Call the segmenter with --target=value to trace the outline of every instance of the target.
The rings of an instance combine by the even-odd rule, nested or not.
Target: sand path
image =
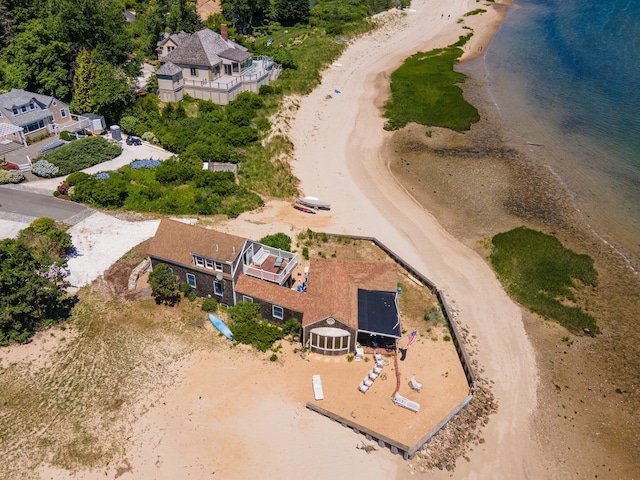
[[[383,143],[391,134],[384,132],[380,109],[388,90],[388,76],[404,59],[417,51],[425,51],[453,43],[463,31],[455,21],[476,6],[464,1],[429,0],[412,3],[413,12],[389,20],[387,26],[351,45],[335,66],[326,71],[321,86],[301,101],[291,135],[296,147],[295,173],[305,194],[319,197],[333,202],[331,231],[376,236],[433,280],[446,294],[452,305],[459,309],[462,322],[468,324],[480,343],[478,360],[486,370],[485,375],[495,382],[494,392],[500,405],[498,414],[492,417],[484,435],[487,442],[470,453],[471,462],[460,462],[455,472],[455,478],[541,478],[539,452],[533,436],[531,415],[536,406],[537,375],[533,350],[523,327],[520,310],[506,295],[487,263],[475,253],[450,236],[391,176],[386,159],[380,156]]]

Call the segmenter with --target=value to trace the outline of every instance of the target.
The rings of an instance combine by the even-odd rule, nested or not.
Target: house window
[[[231,64],[233,65],[233,72],[236,73],[239,71],[239,65],[240,64],[236,63]]]
[[[215,263],[214,267],[216,271],[222,272],[223,270],[223,264],[220,262],[215,262]]]
[[[284,307],[274,305],[272,308],[272,316],[277,319],[281,319],[282,320],[284,315],[283,308]]]
[[[219,296],[222,296],[223,294],[223,286],[221,282],[215,281],[214,282],[214,293]]]
[[[56,106],[57,105],[57,101],[55,100],[53,100],[52,103],[53,106]]]
[[[213,269],[214,267],[214,262],[212,260],[205,258],[205,267],[208,269]]]
[[[66,118],[67,114],[65,109],[61,109],[60,112],[62,118]]]
[[[253,298],[249,296],[245,295],[243,295],[243,302],[246,302],[253,303]]]
[[[198,266],[203,267],[204,265],[204,261],[203,257],[198,256],[194,255],[193,258],[195,265]]]
[[[27,107],[26,105],[22,105],[20,108],[22,113],[26,113],[27,111]]]
[[[191,67],[190,70],[190,75],[193,76],[198,76],[198,69],[194,67]]]
[[[34,103],[30,103],[29,106],[30,110],[35,110],[35,106]]]
[[[40,120],[39,122],[35,122],[24,127],[23,126],[23,131],[26,133],[30,133],[44,128],[45,127],[44,120]]]
[[[225,64],[224,67],[224,73],[227,75],[231,75],[231,66]]]
[[[15,107],[12,109],[13,115],[19,115],[19,111],[18,108]]]
[[[173,51],[175,47],[172,46],[168,46],[167,49],[168,53],[169,52]]]
[[[192,288],[196,288],[196,279],[195,275],[188,273],[186,275],[187,282]]]

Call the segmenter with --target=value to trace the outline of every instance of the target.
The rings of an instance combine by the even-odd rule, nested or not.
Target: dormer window
[[[22,113],[26,113],[27,111],[27,107],[26,105],[22,105],[20,108]]]
[[[204,258],[200,256],[194,255],[193,256],[194,264],[197,266],[203,267],[204,265]]]
[[[53,106],[56,106],[57,105],[57,101],[55,100],[53,100],[52,103]]]
[[[29,104],[30,111],[31,110],[35,110],[35,106],[33,102]]]
[[[19,115],[19,111],[17,107],[15,107],[12,109],[13,115]]]

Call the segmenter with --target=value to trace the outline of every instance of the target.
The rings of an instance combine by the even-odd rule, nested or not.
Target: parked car
[[[126,144],[128,145],[132,145],[137,146],[142,145],[142,141],[139,137],[135,136],[128,136],[126,140]]]

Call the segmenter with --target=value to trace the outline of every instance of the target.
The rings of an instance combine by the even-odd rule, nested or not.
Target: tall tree
[[[91,53],[87,49],[82,49],[76,58],[76,67],[73,79],[73,83],[74,91],[73,100],[71,104],[71,109],[78,113],[95,113],[97,103],[95,98],[94,91],[96,80],[96,67],[93,61]]]
[[[17,341],[23,341],[33,334],[37,327],[43,322],[55,318],[57,310],[61,307],[65,295],[60,283],[61,278],[48,279],[45,274],[51,265],[43,262],[42,257],[37,256],[32,248],[22,241],[11,239],[0,240],[0,346]]]
[[[121,110],[127,105],[131,96],[129,79],[122,69],[114,66],[101,59],[97,51],[89,52],[82,48],[76,59],[77,66],[74,75],[74,94],[71,109],[77,113],[100,113],[111,119],[118,117]]]
[[[56,40],[42,20],[34,19],[19,26],[19,32],[3,53],[7,63],[5,70],[5,81],[10,87],[22,88],[54,96],[61,99],[69,98],[70,89],[67,81],[69,50],[70,44]]]
[[[152,289],[152,294],[154,297],[157,304],[165,304],[173,307],[181,299],[178,290],[178,283],[175,275],[167,264],[161,263],[153,267],[153,271],[149,274],[149,283]]]
[[[310,9],[310,5],[309,0],[274,0],[274,16],[278,22],[285,26],[292,26],[299,23],[305,23],[308,21]]]
[[[250,33],[254,27],[263,25],[271,19],[272,13],[272,6],[270,0],[222,0],[221,8],[223,16],[231,21],[236,29],[242,33]]]

